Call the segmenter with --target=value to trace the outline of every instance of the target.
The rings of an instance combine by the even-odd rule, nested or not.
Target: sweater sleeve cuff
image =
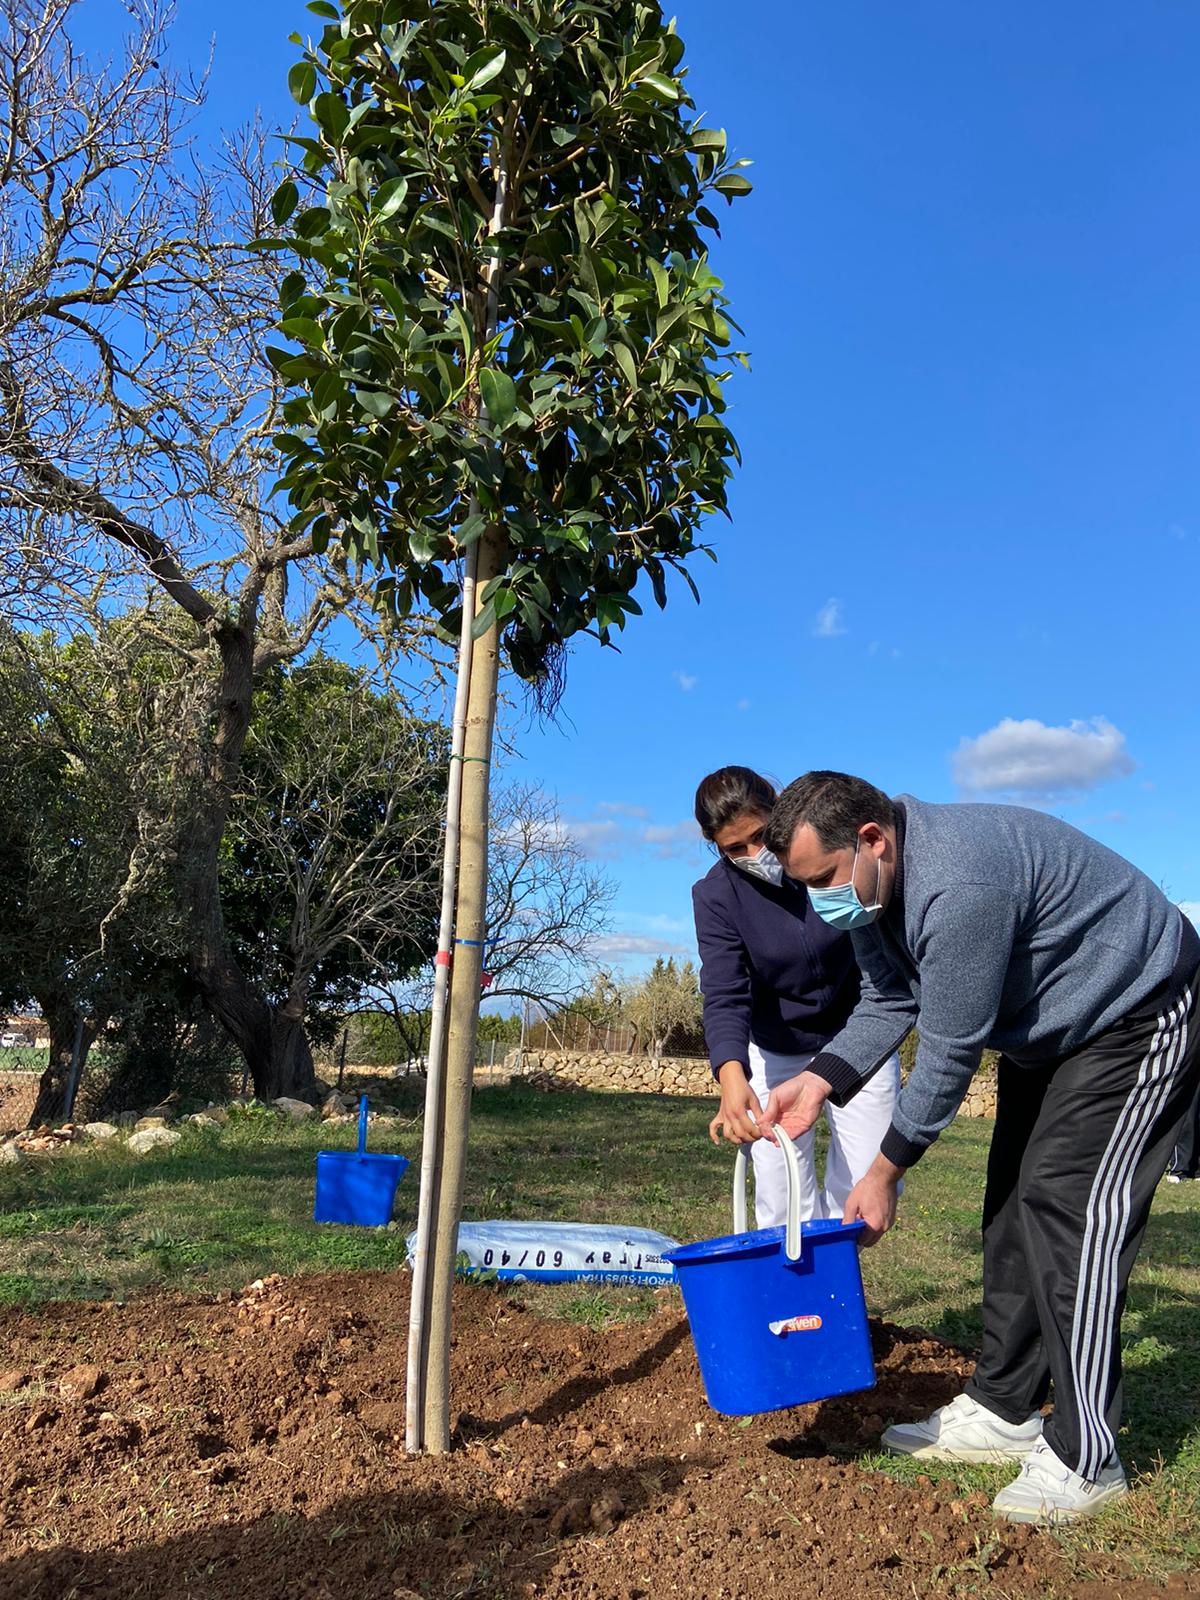
[[[880,1149],[883,1156],[896,1165],[907,1169],[915,1165],[930,1145],[917,1143],[906,1137],[893,1123],[889,1128],[881,1143]]]
[[[841,1105],[861,1087],[862,1075],[846,1060],[828,1051],[822,1051],[813,1057],[805,1070],[815,1073],[829,1083],[833,1092],[831,1097],[836,1105]]]

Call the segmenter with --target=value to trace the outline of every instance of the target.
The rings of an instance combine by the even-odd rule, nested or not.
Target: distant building
[[[49,1029],[44,1019],[37,1015],[24,1014],[0,1016],[0,1048],[24,1047],[41,1050],[49,1048],[50,1040]]]

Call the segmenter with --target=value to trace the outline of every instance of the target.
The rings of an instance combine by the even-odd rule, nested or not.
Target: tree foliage
[[[229,935],[239,966],[273,1004],[301,1003],[314,1040],[326,1043],[367,986],[399,983],[430,962],[436,945],[437,877],[446,777],[446,729],[373,686],[364,672],[323,654],[297,667],[274,670],[259,687],[223,849],[221,891]]]
[[[395,614],[425,604],[449,631],[458,627],[457,559],[487,528],[502,541],[499,566],[484,590],[476,632],[500,624],[511,666],[527,679],[541,674],[555,647],[585,629],[606,642],[641,608],[633,593],[643,573],[659,606],[665,604],[667,570],[685,571],[704,515],[723,508],[735,443],[724,419],[733,333],[705,240],[719,225],[706,200],[749,191],[721,131],[701,126],[686,87],[682,42],[653,0],[590,4],[574,0],[320,0],[309,7],[326,25],[290,74],[292,93],[311,112],[312,129],[293,141],[298,166],[274,195],[274,212],[301,264],[281,284],[283,346],[270,357],[293,391],[277,441],[298,526],[318,550],[336,546],[380,571],[378,597]]]

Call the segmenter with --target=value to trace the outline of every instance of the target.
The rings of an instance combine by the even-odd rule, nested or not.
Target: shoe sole
[[[924,1460],[985,1464],[1005,1463],[1014,1461],[1023,1462],[1037,1440],[1009,1449],[952,1449],[932,1444],[915,1447],[889,1441],[885,1437],[882,1441],[884,1447],[890,1454]]]
[[[1087,1506],[1074,1509],[1062,1507],[1000,1507],[993,1505],[993,1512],[998,1519],[1013,1523],[1051,1527],[1087,1519],[1096,1514],[1108,1505],[1126,1496],[1129,1492],[1127,1483],[1113,1486],[1089,1502]]]

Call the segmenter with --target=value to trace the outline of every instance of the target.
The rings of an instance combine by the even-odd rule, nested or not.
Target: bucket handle
[[[802,1181],[796,1152],[792,1139],[776,1124],[775,1129],[787,1173],[788,1196],[784,1250],[786,1258],[791,1261],[799,1261],[802,1250],[802,1230],[800,1212]],[[741,1145],[738,1150],[734,1171],[732,1197],[734,1234],[747,1232],[747,1209],[746,1194],[748,1158],[746,1145]]]
[[[368,1097],[365,1093],[361,1098],[360,1102],[358,1128],[358,1153],[363,1154],[366,1150],[369,1106]]]

